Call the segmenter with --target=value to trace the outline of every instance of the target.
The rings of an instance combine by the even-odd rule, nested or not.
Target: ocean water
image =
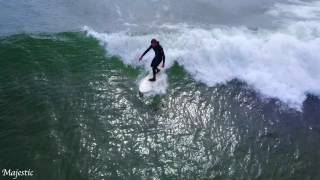
[[[203,0],[147,0],[134,2],[127,0],[103,0],[83,1],[50,0],[0,1],[0,169],[25,170],[31,169],[35,174],[31,177],[18,177],[18,179],[86,180],[143,179],[201,179],[316,180],[320,179],[320,71],[320,1],[289,1],[245,0],[235,2],[228,0],[222,2]],[[151,96],[139,97],[138,88],[140,80],[148,74],[153,53],[147,54],[141,63],[137,58],[148,46],[151,38],[157,38],[164,48],[167,58],[165,70],[167,81]],[[0,179],[13,179],[1,174]]]

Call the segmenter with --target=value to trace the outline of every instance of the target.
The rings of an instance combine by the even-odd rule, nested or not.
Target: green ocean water
[[[19,177],[18,179],[58,180],[145,179],[252,179],[315,180],[320,179],[320,122],[320,103],[318,98],[309,95],[303,106],[302,112],[290,109],[276,99],[264,99],[242,81],[234,80],[227,83],[209,87],[194,80],[177,64],[167,70],[169,85],[166,94],[150,97],[140,97],[138,93],[138,80],[146,74],[144,68],[134,68],[126,65],[118,58],[110,55],[100,46],[98,41],[78,31],[54,34],[23,34],[0,38],[0,169],[30,169],[34,171],[34,177]]]

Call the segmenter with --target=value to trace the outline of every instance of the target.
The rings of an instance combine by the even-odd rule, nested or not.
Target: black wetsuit
[[[165,62],[165,56],[162,46],[158,43],[159,44],[155,47],[150,46],[142,55],[143,56],[152,48],[154,50],[155,54],[155,56],[152,61],[151,65],[153,72],[153,78],[157,77],[156,76],[157,71],[159,71],[159,69],[157,68],[162,61],[162,59],[164,64]]]

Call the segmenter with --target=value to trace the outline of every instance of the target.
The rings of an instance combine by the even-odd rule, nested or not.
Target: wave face
[[[138,87],[135,82],[145,69],[125,65],[118,57],[105,57],[105,51],[94,38],[88,38],[82,33],[61,33],[48,35],[17,35],[0,40],[0,53],[1,65],[6,68],[0,70],[0,117],[1,129],[0,154],[1,166],[16,169],[31,169],[36,172],[33,179],[67,180],[74,179],[84,180],[119,179],[270,179],[303,179],[318,180],[320,176],[319,168],[320,110],[320,99],[310,95],[304,103],[302,113],[292,110],[282,109],[278,100],[262,101],[253,90],[246,88],[245,84],[238,81],[233,81],[212,87],[196,82],[180,65],[173,65],[167,71],[169,86],[164,96],[148,97],[141,98],[138,93]],[[129,61],[127,62],[138,66],[137,62]]]
[[[98,33],[87,27],[84,28],[90,36],[97,38],[105,47],[108,52],[114,55],[120,56],[124,63],[134,66],[139,66],[138,57],[144,51],[148,44],[150,39],[154,37],[158,38],[165,49],[169,68],[175,61],[186,69],[195,79],[208,85],[213,86],[219,83],[224,83],[233,79],[238,79],[244,81],[267,97],[274,97],[278,98],[292,107],[299,109],[306,97],[306,93],[320,94],[320,55],[318,52],[320,45],[320,23],[313,21],[306,22],[292,23],[288,27],[276,31],[260,30],[255,31],[244,28],[221,28],[205,29],[182,26],[169,26],[176,32],[139,35],[133,35],[127,32],[113,33]],[[153,54],[149,53],[145,67],[148,68]]]

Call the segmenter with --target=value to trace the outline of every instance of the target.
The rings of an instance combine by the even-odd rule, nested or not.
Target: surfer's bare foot
[[[151,78],[151,79],[148,80],[150,81],[156,81],[156,79],[155,78]]]

